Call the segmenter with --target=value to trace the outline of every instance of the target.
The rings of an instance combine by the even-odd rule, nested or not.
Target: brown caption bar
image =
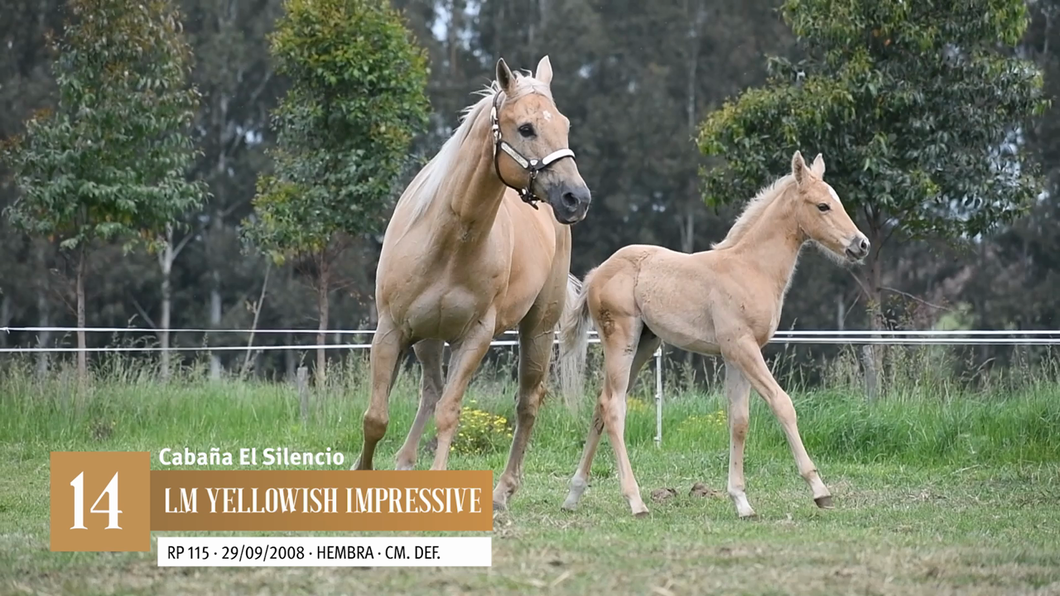
[[[492,471],[441,471],[245,470],[155,470],[150,472],[151,531],[492,531]]]

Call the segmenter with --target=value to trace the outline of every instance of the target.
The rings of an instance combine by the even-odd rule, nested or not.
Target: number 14
[[[118,514],[122,513],[118,508],[118,475],[117,471],[106,487],[100,494],[90,509],[90,513],[108,513],[108,524],[105,529],[121,529],[118,523]],[[81,472],[70,484],[74,489],[74,524],[70,529],[87,529],[84,524],[84,472]],[[108,497],[108,510],[97,510],[96,507],[105,495]]]

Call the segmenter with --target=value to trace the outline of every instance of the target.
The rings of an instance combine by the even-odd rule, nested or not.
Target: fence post
[[[655,391],[656,413],[656,425],[657,429],[655,440],[657,448],[661,447],[662,435],[662,394],[663,390],[662,367],[662,346],[660,346],[655,353],[656,393]]]
[[[309,394],[307,377],[308,373],[307,367],[303,365],[298,367],[296,375],[296,385],[299,396],[301,417],[304,423],[308,421],[309,409]]]

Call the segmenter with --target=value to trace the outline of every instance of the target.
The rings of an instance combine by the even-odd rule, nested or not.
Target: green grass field
[[[149,450],[155,454],[164,447],[195,449],[282,446],[306,450],[341,449],[352,462],[360,448],[360,418],[367,400],[363,371],[353,367],[333,373],[330,386],[313,396],[311,421],[303,425],[294,387],[241,381],[208,382],[189,375],[160,385],[151,372],[107,367],[83,389],[65,372],[40,382],[17,367],[0,374],[0,594],[436,594],[441,593],[570,594],[1060,594],[1060,386],[1042,381],[1013,389],[969,393],[923,390],[894,394],[869,404],[853,390],[793,391],[804,441],[835,498],[836,509],[822,512],[814,506],[773,417],[755,397],[746,466],[749,498],[759,518],[741,522],[725,493],[728,440],[723,401],[717,395],[672,388],[666,392],[663,446],[653,445],[655,418],[646,383],[634,393],[627,434],[633,465],[652,515],[634,520],[619,493],[612,454],[605,440],[594,463],[592,485],[575,513],[560,510],[588,426],[589,400],[573,414],[555,398],[544,406],[526,461],[524,483],[509,511],[495,516],[492,569],[157,568],[154,553],[51,553],[48,549],[48,456],[52,450]],[[450,468],[503,470],[508,442],[507,436],[469,424],[465,430],[469,452],[459,451],[450,459]],[[391,428],[379,451],[377,466],[389,468],[414,414],[416,377],[404,372],[391,399]],[[464,406],[512,420],[514,387],[484,375],[472,386]],[[715,495],[690,496],[690,488],[698,481],[719,492]],[[651,493],[669,487],[677,494],[660,501]]]

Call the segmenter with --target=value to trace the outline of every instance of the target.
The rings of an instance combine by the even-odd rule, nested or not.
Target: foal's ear
[[[546,85],[550,85],[553,76],[553,72],[549,57],[546,54],[538,63],[535,74],[535,78]]]
[[[792,159],[792,174],[794,177],[797,184],[801,185],[804,181],[807,170],[806,164],[800,151],[796,150]]]
[[[508,93],[510,90],[514,80],[514,75],[502,57],[497,61],[496,70],[496,80],[500,87],[501,91]]]
[[[810,169],[818,178],[823,178],[825,171],[825,164],[822,153],[818,153],[816,156]]]

